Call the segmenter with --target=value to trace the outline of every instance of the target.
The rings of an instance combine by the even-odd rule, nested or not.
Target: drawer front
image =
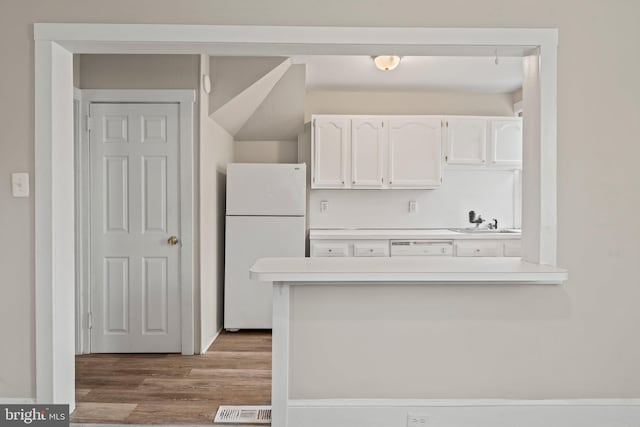
[[[521,240],[506,240],[504,243],[504,257],[520,257],[522,253],[522,245]]]
[[[358,242],[354,243],[354,256],[359,257],[389,257],[389,245],[388,241],[382,241],[380,242]]]
[[[503,243],[500,241],[468,240],[470,241],[456,241],[456,256],[463,257],[498,257],[503,256]]]
[[[391,243],[391,256],[453,256],[453,243],[450,241],[435,241],[437,242],[429,241],[399,241]]]
[[[311,257],[345,257],[349,255],[349,243],[320,243],[312,242],[310,249]]]

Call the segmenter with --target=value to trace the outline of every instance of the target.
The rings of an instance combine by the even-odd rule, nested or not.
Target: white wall
[[[292,399],[324,398],[405,398],[427,399],[486,398],[539,399],[619,396],[617,382],[594,390],[591,380],[583,377],[574,369],[549,369],[549,363],[562,363],[571,354],[570,343],[556,343],[557,331],[566,329],[566,323],[572,316],[572,305],[569,292],[561,286],[503,285],[416,285],[394,284],[390,285],[298,286],[292,287],[291,341],[294,345],[291,354],[291,385],[290,394]],[[558,374],[571,380],[566,382],[557,381]]]
[[[105,55],[84,54],[79,56],[79,87],[83,89],[197,89],[199,84],[198,77],[199,59],[197,55]]]
[[[434,91],[416,92],[410,92],[328,91],[308,91],[305,100],[305,121],[310,120],[311,114],[387,114],[464,115],[513,116],[512,96],[508,93],[502,94],[463,92],[438,92]]]
[[[640,3],[632,1],[611,3],[594,0],[579,2],[503,0],[431,2],[411,0],[372,3],[365,0],[290,1],[284,0],[230,2],[226,0],[155,0],[92,2],[77,0],[3,0],[0,16],[0,57],[4,58],[0,91],[6,101],[0,105],[0,234],[8,244],[0,246],[0,334],[3,346],[0,356],[0,397],[33,397],[35,393],[34,331],[34,199],[12,199],[8,183],[10,172],[34,172],[33,132],[34,120],[33,38],[31,31],[33,22],[77,22],[209,24],[496,27],[559,27],[560,40],[558,71],[558,264],[570,270],[570,282],[556,289],[564,291],[565,314],[557,317],[544,312],[518,321],[501,316],[474,325],[474,317],[431,319],[418,330],[422,345],[419,349],[423,366],[440,366],[444,359],[428,351],[456,339],[462,344],[476,331],[483,340],[468,348],[452,347],[452,360],[462,367],[475,364],[475,350],[482,351],[482,360],[492,360],[493,374],[490,384],[503,391],[503,398],[526,394],[544,397],[640,397],[640,342],[638,338],[640,289],[638,285],[640,250],[640,225],[632,216],[640,210],[639,169],[640,147],[632,136],[640,134],[640,78],[640,58],[635,54],[640,36]],[[533,311],[546,288],[535,288],[529,298],[483,300],[486,313],[510,310]],[[446,395],[462,398],[491,392],[470,387],[484,376],[481,363],[476,370],[464,370],[470,377],[454,380],[455,388]],[[450,379],[439,376],[426,383],[421,393],[434,393],[448,386]],[[452,288],[438,289],[450,301],[468,294]],[[336,355],[343,349],[333,340],[322,351]],[[516,384],[511,378],[523,378],[518,366],[533,373]],[[558,296],[548,297],[548,304],[564,301]],[[399,352],[393,359],[395,366],[404,362]],[[483,287],[468,295],[482,295]],[[364,394],[367,389],[366,381],[359,386]],[[518,358],[529,363],[516,366]]]
[[[516,180],[514,171],[460,170],[445,169],[441,187],[433,190],[312,190],[310,198],[309,219],[310,228],[445,228],[474,226],[468,222],[468,211],[473,210],[487,220],[497,219],[500,228],[513,228],[516,222],[515,211]],[[411,200],[418,202],[418,212],[408,213],[408,205]],[[320,212],[320,201],[329,201],[329,208],[327,212]]]
[[[210,109],[207,95],[201,87],[200,94],[202,101],[200,111],[200,145],[199,184],[200,206],[199,213],[200,235],[200,346],[201,352],[205,352],[218,332],[222,329],[223,323],[224,258],[224,230],[226,183],[226,165],[233,159],[233,137],[209,117]],[[209,63],[208,56],[202,54],[201,65],[201,74],[209,73]]]
[[[298,155],[298,141],[235,141],[234,146],[234,162],[241,163],[297,163]]]

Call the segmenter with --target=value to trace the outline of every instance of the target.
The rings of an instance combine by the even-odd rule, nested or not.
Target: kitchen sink
[[[489,229],[481,228],[483,229],[469,228],[453,228],[448,230],[461,233],[480,234],[490,234],[513,233],[520,233],[520,230],[506,229],[498,229],[500,230]]]

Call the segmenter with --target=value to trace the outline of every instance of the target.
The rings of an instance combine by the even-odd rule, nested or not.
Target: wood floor
[[[204,356],[195,356],[140,354],[97,354],[76,356],[76,394],[77,406],[71,417],[72,423],[149,424],[210,424],[219,405],[269,405],[271,397],[271,333],[260,331],[242,331],[234,333],[222,333]]]

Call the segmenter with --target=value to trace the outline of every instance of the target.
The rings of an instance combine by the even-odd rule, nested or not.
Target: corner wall
[[[200,99],[204,101],[200,105],[199,197],[200,201],[199,215],[200,235],[200,255],[199,259],[200,279],[200,351],[204,353],[223,326],[224,257],[225,204],[226,190],[226,165],[233,160],[233,137],[213,120],[209,116],[209,95],[200,87]],[[208,55],[200,55],[200,83],[203,75],[210,72],[210,63]]]

